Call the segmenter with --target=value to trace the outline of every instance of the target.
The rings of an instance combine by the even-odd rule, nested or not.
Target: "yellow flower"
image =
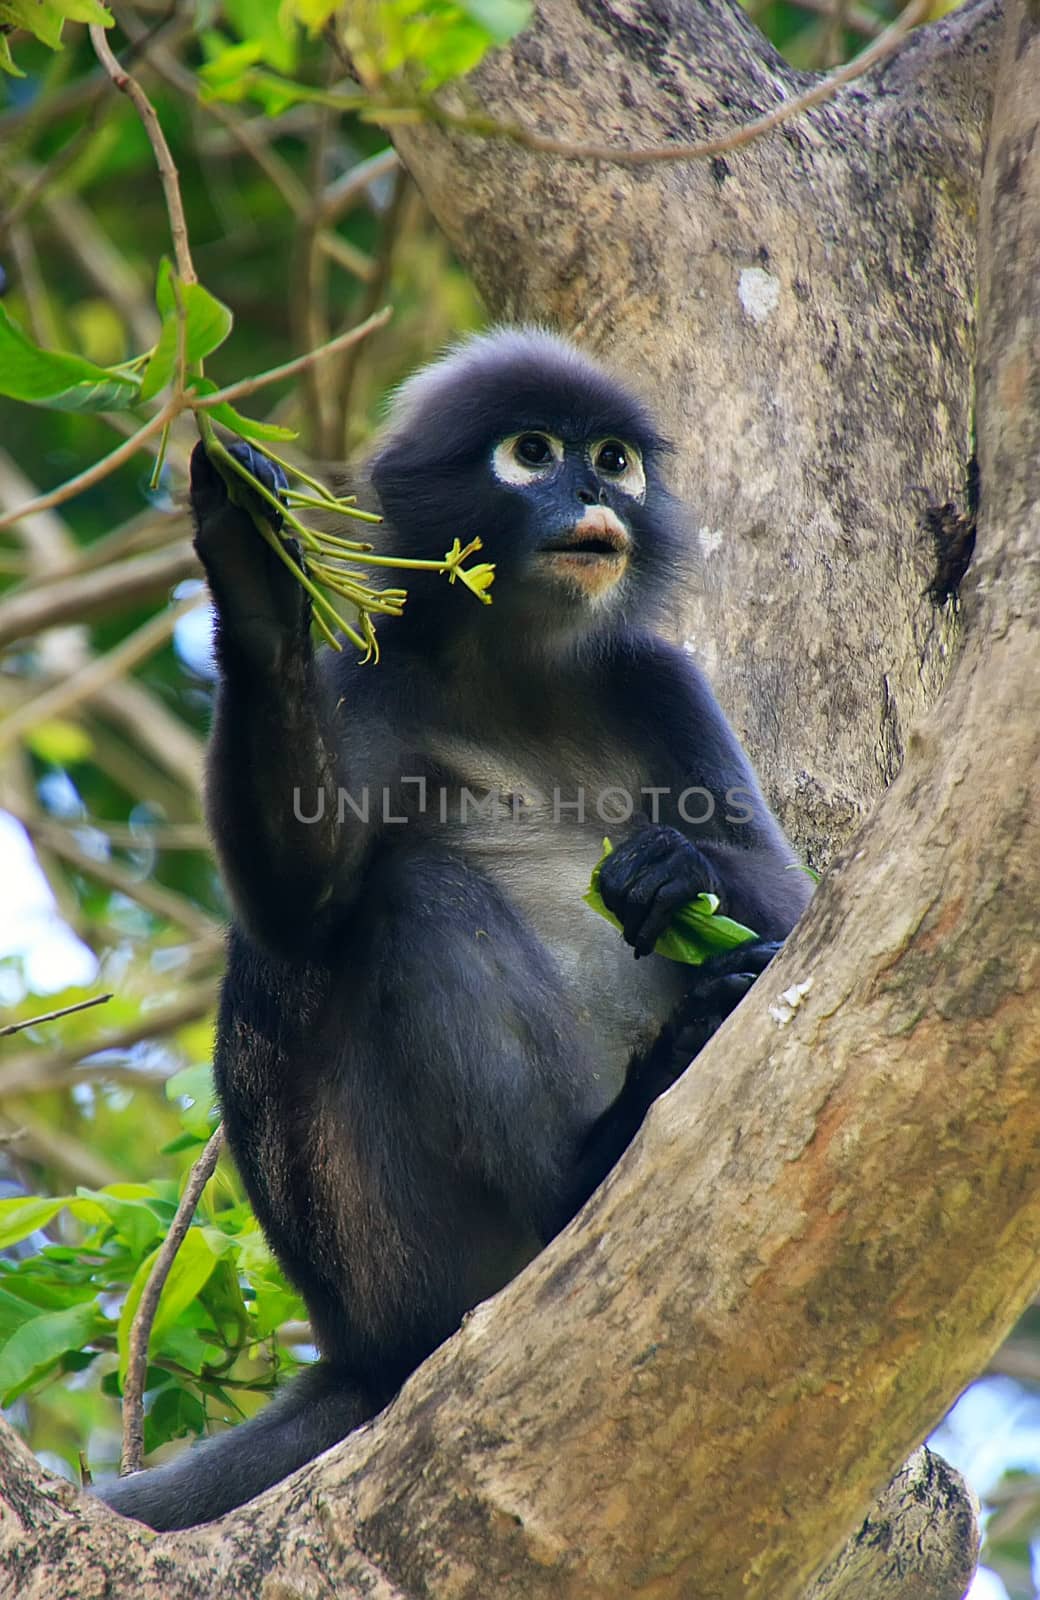
[[[460,548],[460,542],[457,537],[445,558],[450,583],[454,583],[457,577],[483,604],[492,604],[492,597],[488,591],[494,579],[495,571],[494,565],[489,563],[480,563],[472,568],[464,570],[461,565],[463,561],[482,547],[482,541],[477,537],[464,548]]]

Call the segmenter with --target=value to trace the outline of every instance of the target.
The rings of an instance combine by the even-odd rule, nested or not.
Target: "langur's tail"
[[[378,1403],[334,1368],[321,1361],[300,1375],[258,1415],[218,1436],[190,1448],[167,1465],[131,1474],[96,1488],[97,1496],[123,1515],[143,1522],[160,1532],[209,1522],[251,1499],[346,1436],[379,1409]]]

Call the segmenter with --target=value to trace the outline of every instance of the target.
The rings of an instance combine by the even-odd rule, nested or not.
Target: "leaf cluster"
[[[78,1387],[99,1376],[102,1393],[119,1396],[125,1378],[133,1316],[177,1206],[177,1184],[170,1179],[121,1183],[49,1197],[17,1196],[0,1201],[0,1403],[7,1406],[58,1381],[74,1379]],[[145,1444],[148,1451],[182,1434],[200,1434],[215,1416],[240,1413],[244,1396],[264,1393],[298,1360],[278,1339],[278,1329],[305,1316],[299,1299],[286,1287],[249,1207],[237,1192],[231,1175],[222,1171],[210,1186],[166,1279],[150,1335]],[[198,1152],[209,1130],[208,1097],[190,1102],[180,1135],[165,1150]],[[170,1081],[172,1094],[201,1087],[199,1072]]]

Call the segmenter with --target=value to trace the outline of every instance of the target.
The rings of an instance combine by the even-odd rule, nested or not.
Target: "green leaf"
[[[179,1384],[171,1383],[158,1392],[145,1418],[144,1437],[146,1451],[150,1452],[170,1440],[185,1436],[195,1437],[205,1432],[206,1424],[205,1408],[200,1398]]]
[[[208,1139],[213,1130],[211,1114],[215,1096],[212,1067],[208,1060],[182,1069],[170,1077],[165,1084],[165,1093],[168,1100],[175,1104],[184,1098],[189,1105],[180,1107],[180,1119],[186,1131]]]
[[[63,18],[59,6],[51,0],[0,0],[0,25],[13,29],[28,31],[54,50],[60,49]]]
[[[176,313],[176,301],[173,288],[174,269],[170,258],[164,255],[160,258],[156,281],[156,306],[162,320]]]
[[[242,437],[260,440],[291,440],[298,437],[298,431],[279,425],[261,422],[243,415],[230,404],[226,402],[207,409],[206,415]],[[217,392],[218,386],[209,379],[201,378],[193,381],[193,388],[200,397],[207,397]]]
[[[125,371],[100,367],[82,357],[69,353],[43,350],[35,345],[0,305],[0,394],[27,403],[63,411],[89,411],[126,409],[138,399],[139,380]]]
[[[497,43],[504,43],[512,39],[530,23],[533,8],[529,0],[461,0],[460,9],[486,30]]]
[[[35,1383],[69,1351],[80,1349],[103,1331],[106,1323],[95,1300],[65,1309],[42,1314],[28,1321],[9,1338],[0,1350],[0,1399],[6,1406]]]
[[[143,1196],[114,1194],[110,1191],[95,1191],[80,1187],[78,1194],[81,1199],[92,1203],[98,1207],[135,1258],[139,1258],[151,1245],[153,1241],[164,1234],[176,1208],[147,1190]],[[140,1186],[119,1186],[126,1189]]]
[[[156,301],[163,313],[163,321],[159,340],[144,373],[140,394],[142,400],[151,399],[169,382],[175,373],[179,340],[179,322],[176,300],[179,293],[185,321],[185,360],[189,366],[202,360],[225,342],[233,327],[233,317],[229,309],[200,284],[184,284],[177,281],[165,257],[157,278]]]
[[[53,1198],[19,1197],[0,1201],[0,1249],[6,1249],[47,1225],[57,1213],[69,1203],[66,1197]]]
[[[292,75],[297,65],[299,32],[284,15],[281,0],[225,0],[221,11],[240,38],[260,47],[259,57],[278,72]]]
[[[25,743],[38,758],[54,765],[63,767],[89,759],[95,747],[90,735],[82,725],[63,719],[52,719],[38,724],[25,734]]]
[[[718,915],[718,897],[709,893],[702,893],[683,906],[674,914],[670,925],[656,942],[654,952],[675,961],[698,966],[715,954],[734,948],[759,936],[752,930],[727,917]],[[622,932],[622,924],[607,908],[600,893],[599,882],[601,867],[613,848],[609,839],[604,839],[602,856],[593,870],[589,890],[583,898],[588,906]]]
[[[180,1135],[160,1148],[159,1154],[166,1155],[178,1153],[188,1149],[198,1150],[207,1142],[205,1134],[189,1131]]]
[[[152,1338],[159,1339],[165,1330],[174,1324],[185,1309],[193,1303],[215,1268],[218,1260],[199,1227],[191,1226],[176,1255],[162,1292],[152,1329]],[[135,1312],[158,1253],[157,1249],[143,1261],[135,1274],[122,1309],[117,1332],[120,1382],[124,1382],[129,1358],[129,1336]]]
[[[62,27],[65,20],[99,24],[106,27],[113,27],[114,19],[109,11],[97,0],[0,0],[0,28],[28,31],[55,51],[62,48],[61,39]],[[0,67],[16,76],[24,76],[14,64],[4,36],[0,31]]]
[[[65,19],[75,22],[112,27],[115,20],[107,7],[98,0],[58,0],[58,8]],[[35,6],[39,0],[24,0],[29,5]]]
[[[263,422],[244,416],[228,403],[225,402],[208,409],[208,414],[212,419],[245,438],[260,440],[292,440],[298,437],[298,431],[279,425]]]
[[[0,70],[7,72],[10,76],[23,77],[27,76],[15,63],[11,54],[6,35],[0,31]]]

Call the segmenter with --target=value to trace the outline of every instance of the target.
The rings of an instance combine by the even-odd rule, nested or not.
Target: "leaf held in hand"
[[[654,952],[671,960],[693,965],[700,965],[713,956],[757,938],[755,931],[727,917],[718,915],[718,897],[709,893],[702,893],[683,906],[674,914],[670,925],[654,945]],[[586,904],[621,932],[623,926],[607,908],[600,893],[599,882],[602,865],[613,849],[610,839],[603,839],[603,854],[593,870],[589,889],[583,898]]]

